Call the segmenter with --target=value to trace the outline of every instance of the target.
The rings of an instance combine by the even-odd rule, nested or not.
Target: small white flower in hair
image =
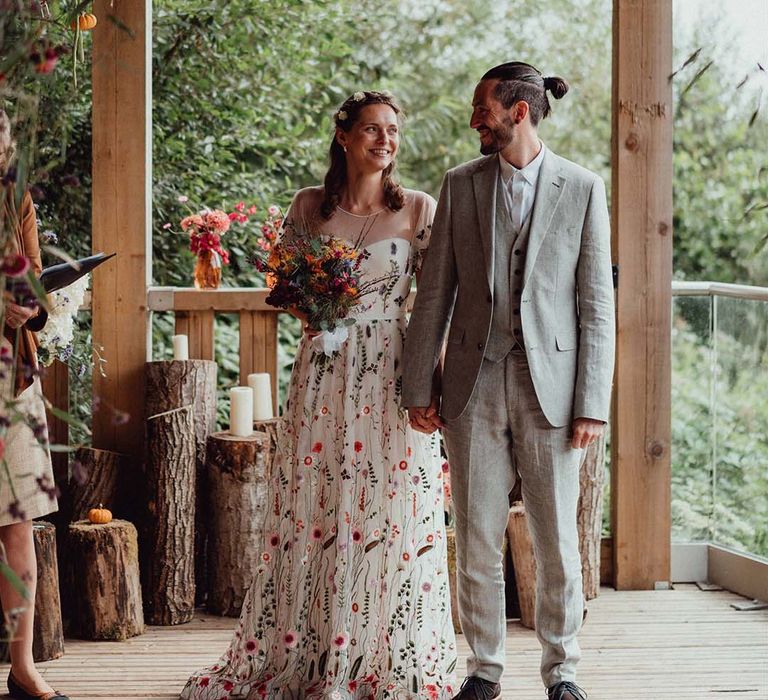
[[[345,121],[348,117],[347,111],[341,110],[337,113],[336,117],[338,121]]]
[[[362,101],[366,98],[364,92],[358,91],[353,94],[353,100],[356,102]]]

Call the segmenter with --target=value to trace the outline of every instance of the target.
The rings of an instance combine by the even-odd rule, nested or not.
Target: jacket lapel
[[[473,185],[480,229],[480,235],[486,266],[489,289],[493,291],[493,285],[495,222],[498,173],[498,163],[497,156],[490,156],[480,166],[473,175]]]
[[[528,247],[525,266],[524,285],[528,282],[544,239],[550,228],[560,199],[566,186],[566,180],[560,173],[555,156],[547,150],[541,165],[532,213]]]

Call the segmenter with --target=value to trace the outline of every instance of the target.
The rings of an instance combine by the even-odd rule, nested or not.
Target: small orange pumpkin
[[[77,23],[74,20],[70,25],[71,29],[74,30],[79,26],[80,31],[90,31],[97,25],[97,19],[95,15],[91,13],[83,13],[78,16]]]
[[[103,508],[102,504],[99,504],[99,508],[93,508],[88,511],[88,520],[94,524],[106,524],[112,521],[112,514],[110,510]]]

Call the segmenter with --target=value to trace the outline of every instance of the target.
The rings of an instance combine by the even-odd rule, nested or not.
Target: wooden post
[[[143,556],[145,602],[149,624],[172,625],[185,623],[193,618],[195,598],[194,555],[195,491],[195,473],[196,467],[193,413],[191,405],[147,417],[147,470],[149,518]]]
[[[120,641],[143,633],[144,629],[139,570],[137,532],[132,523],[122,520],[114,520],[107,524],[92,524],[85,520],[70,525],[67,547],[69,552],[68,577],[74,614],[74,634],[81,638],[93,640],[113,640]]]
[[[619,589],[648,589],[667,586],[670,578],[671,306],[672,240],[672,83],[672,0],[613,0],[613,52],[612,207],[613,252],[619,266],[617,309],[617,356],[612,429],[612,513],[615,585]]]
[[[209,517],[208,578],[208,610],[214,614],[230,616],[239,616],[245,595],[250,587],[263,550],[263,526],[267,504],[267,475],[265,471],[265,458],[270,450],[270,440],[265,433],[255,432],[249,437],[236,437],[223,432],[211,435],[208,440],[207,453],[208,509]]]
[[[151,91],[151,0],[95,0],[92,11],[101,19],[93,32],[92,84],[93,88],[93,161],[92,250],[118,254],[93,274],[93,343],[103,346],[107,363],[106,378],[94,371],[93,390],[102,407],[93,415],[93,445],[130,455],[136,465],[140,464],[143,456],[143,403],[144,365],[150,349],[146,291],[151,275],[151,144],[150,135]],[[115,421],[112,408],[128,414],[128,422]]]
[[[214,361],[193,359],[185,361],[159,361],[147,363],[145,408],[147,415],[155,415],[186,406],[192,407],[195,438],[196,463],[195,486],[195,594],[197,606],[204,603],[207,589],[206,576],[206,536],[205,517],[206,497],[205,462],[207,437],[215,430],[216,416],[216,387],[217,365]]]

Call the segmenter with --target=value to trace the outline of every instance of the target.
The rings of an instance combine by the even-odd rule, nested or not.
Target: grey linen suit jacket
[[[580,417],[608,421],[614,361],[615,327],[610,248],[610,228],[604,184],[599,176],[547,150],[542,163],[533,208],[520,302],[523,337],[533,383],[542,411],[551,426],[561,427]],[[460,417],[468,405],[478,377],[490,331],[493,310],[494,228],[498,177],[498,156],[492,154],[461,165],[446,173],[405,342],[402,401],[405,407],[428,406],[431,400],[432,378],[448,332],[442,379],[441,416],[449,421]]]

